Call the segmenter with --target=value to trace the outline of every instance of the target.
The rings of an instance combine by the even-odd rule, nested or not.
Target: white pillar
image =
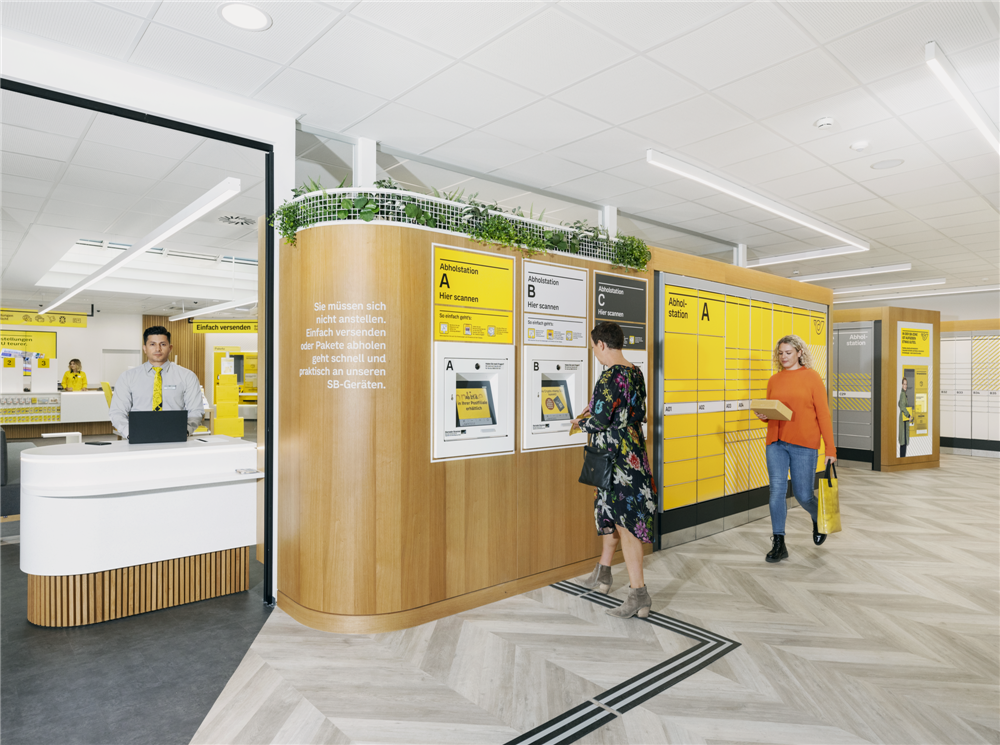
[[[376,141],[368,138],[359,138],[353,152],[353,187],[360,188],[372,187],[376,179]]]
[[[609,205],[602,205],[598,217],[598,224],[608,230],[609,235],[613,238],[617,235],[617,207]]]
[[[747,248],[746,244],[739,244],[733,248],[733,262],[734,266],[747,267]]]

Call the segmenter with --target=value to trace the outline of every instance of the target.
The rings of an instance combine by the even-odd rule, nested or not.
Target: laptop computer
[[[187,440],[187,410],[151,411],[134,411],[129,412],[129,436],[128,440],[130,444],[160,443],[183,442]]]

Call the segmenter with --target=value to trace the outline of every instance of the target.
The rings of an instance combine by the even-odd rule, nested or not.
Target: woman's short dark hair
[[[591,338],[594,344],[600,342],[604,342],[610,349],[622,349],[624,345],[624,334],[622,329],[617,323],[611,322],[601,322],[591,331]]]
[[[171,341],[171,334],[164,326],[153,326],[148,328],[144,331],[143,338],[144,345],[147,341],[149,336],[158,335],[166,336],[168,343]]]

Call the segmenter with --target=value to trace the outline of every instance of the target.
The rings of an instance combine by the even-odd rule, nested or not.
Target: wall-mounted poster
[[[896,397],[897,403],[897,454],[900,458],[933,454],[932,424],[932,402],[933,348],[933,325],[913,322],[898,322],[897,327],[898,360]]]

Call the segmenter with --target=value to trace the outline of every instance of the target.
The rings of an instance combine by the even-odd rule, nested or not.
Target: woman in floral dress
[[[608,593],[611,585],[610,564],[620,542],[630,580],[629,594],[622,606],[606,613],[623,618],[638,614],[642,619],[648,616],[651,603],[643,578],[643,544],[652,542],[656,495],[642,428],[645,417],[646,388],[641,371],[626,360],[622,352],[625,334],[617,323],[601,322],[591,333],[595,356],[606,368],[595,386],[589,409],[590,418],[575,420],[581,428],[593,434],[593,445],[606,447],[614,459],[612,485],[609,491],[598,489],[595,501],[595,519],[598,532],[603,536],[603,548],[600,562],[583,585]]]

